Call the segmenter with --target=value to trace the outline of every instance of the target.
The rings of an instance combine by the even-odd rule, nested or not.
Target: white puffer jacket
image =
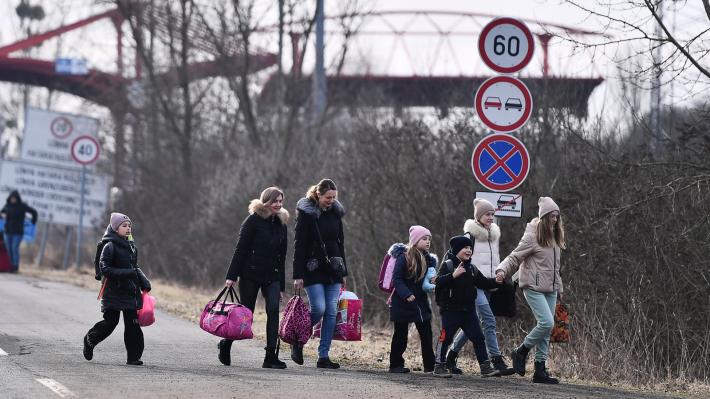
[[[499,249],[500,228],[494,223],[491,224],[490,230],[486,229],[482,224],[469,218],[464,225],[464,232],[469,234],[474,243],[472,262],[481,272],[486,278],[495,278],[495,271],[500,262]]]

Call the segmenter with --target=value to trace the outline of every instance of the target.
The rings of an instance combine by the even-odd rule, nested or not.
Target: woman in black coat
[[[411,226],[409,245],[395,244],[389,251],[390,255],[396,258],[392,280],[394,288],[391,298],[390,313],[390,320],[394,322],[394,332],[391,344],[389,371],[393,373],[407,373],[411,370],[405,367],[403,354],[407,346],[409,324],[414,322],[420,337],[424,372],[432,372],[435,365],[435,358],[432,343],[431,319],[432,315],[428,296],[423,287],[424,281],[428,268],[436,266],[437,260],[434,255],[428,253],[431,242],[431,234],[429,230],[421,226]]]
[[[286,369],[286,364],[279,360],[276,352],[277,346],[279,319],[279,304],[285,288],[285,260],[287,249],[287,225],[289,214],[283,207],[284,194],[278,187],[269,187],[262,192],[260,198],[252,200],[249,206],[249,214],[242,223],[237,244],[226,278],[226,286],[231,287],[237,283],[242,303],[253,312],[260,289],[264,299],[267,316],[267,342],[265,357],[262,368]],[[220,363],[231,365],[230,349],[233,341],[224,339],[218,343]]]
[[[298,201],[295,237],[295,250],[293,264],[294,289],[299,290],[305,287],[309,300],[311,324],[315,325],[322,320],[321,334],[316,367],[335,369],[339,368],[339,364],[330,360],[329,351],[334,333],[337,307],[341,288],[344,284],[347,271],[345,259],[343,226],[342,219],[345,213],[343,206],[337,201],[337,187],[332,180],[324,179],[309,189],[305,197]],[[298,364],[303,364],[302,346],[292,345],[291,358]]]
[[[137,311],[142,308],[142,290],[151,291],[151,284],[137,264],[137,250],[131,235],[131,221],[126,215],[118,213],[112,213],[109,225],[102,240],[104,244],[100,257],[100,269],[104,280],[102,284],[101,310],[103,314],[103,320],[95,324],[87,333],[84,338],[84,357],[88,360],[92,360],[94,347],[109,336],[118,324],[120,313],[123,312],[124,328],[124,341],[127,352],[127,365],[142,365],[141,357],[144,349],[143,333],[138,322]]]

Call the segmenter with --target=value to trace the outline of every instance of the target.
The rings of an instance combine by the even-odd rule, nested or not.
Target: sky
[[[483,65],[477,52],[475,34],[490,18],[474,18],[433,14],[416,16],[410,15],[365,19],[360,29],[364,31],[386,31],[381,34],[364,34],[353,39],[345,72],[353,74],[422,75],[443,76],[447,75],[486,76],[495,74]],[[507,0],[487,1],[461,0],[357,0],[360,9],[377,12],[392,11],[442,11],[489,14],[525,19],[533,32],[541,32],[552,23],[600,32],[604,31],[604,21],[564,1],[558,0]],[[590,114],[603,113],[612,98],[619,96],[615,60],[632,51],[629,44],[584,50],[561,39],[553,39],[550,56],[551,74],[564,76],[603,77],[608,81],[596,90],[590,102]],[[91,66],[107,71],[115,71],[116,34],[113,25],[106,20],[53,40],[34,52],[35,57],[52,59],[56,56],[86,58]],[[107,9],[107,5],[97,5],[97,0],[43,0],[47,16],[41,24],[43,29],[74,21]],[[682,37],[696,34],[710,25],[699,0],[675,1],[665,17],[670,27]],[[700,96],[707,97],[708,82],[692,74],[683,77],[685,82],[664,90],[664,104],[690,104]],[[20,22],[15,13],[15,7],[19,0],[1,0],[0,5],[0,44],[7,44],[21,37]],[[257,1],[255,12],[262,26],[276,23],[276,1]],[[53,102],[52,106],[68,112],[102,112],[91,105],[75,100]],[[520,74],[525,77],[541,75],[542,53],[538,44],[533,62]],[[327,37],[326,54],[334,58],[339,46],[337,33]],[[349,2],[325,0],[327,16],[336,14]],[[631,21],[639,20],[643,15],[630,11],[618,12],[618,16]],[[269,34],[260,41],[270,50],[275,51],[275,34]],[[597,0],[581,0],[582,4],[601,12],[606,10],[597,6]],[[614,30],[612,39],[628,37],[632,33]],[[592,42],[606,39],[602,37],[584,36],[575,39]],[[453,33],[449,36],[434,34],[437,27]],[[326,31],[337,31],[336,23],[328,21]],[[0,96],[0,113],[8,101],[7,96]],[[619,0],[603,0],[609,4],[627,3]],[[406,32],[400,36],[390,33],[393,29]],[[313,59],[307,57],[304,64],[307,70]],[[431,32],[426,35],[417,35],[410,32]],[[648,49],[638,45],[634,49],[643,51]],[[563,32],[552,27],[553,34]]]

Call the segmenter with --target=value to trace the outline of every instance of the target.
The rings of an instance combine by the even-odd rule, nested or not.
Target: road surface
[[[263,357],[263,343],[256,340],[235,342],[232,349],[232,367],[223,366],[217,361],[216,338],[202,331],[195,324],[158,311],[156,324],[143,329],[145,338],[144,366],[126,366],[123,342],[123,323],[119,322],[114,334],[95,348],[93,361],[86,361],[82,355],[82,338],[86,331],[101,318],[96,292],[61,283],[45,281],[20,275],[0,274],[0,398],[56,398],[60,397],[109,398],[293,398],[469,398],[481,395],[491,398],[521,397],[530,398],[652,398],[657,396],[576,385],[542,386],[531,383],[529,377],[482,378],[474,375],[442,380],[419,372],[403,375],[393,375],[380,370],[347,369],[323,370],[315,368],[315,359],[307,359],[304,366],[296,365],[288,359],[287,350],[281,355],[282,360],[287,359],[288,368],[284,370],[269,370],[260,368]]]

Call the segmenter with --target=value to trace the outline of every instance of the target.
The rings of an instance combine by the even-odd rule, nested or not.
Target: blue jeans
[[[320,343],[318,349],[319,358],[327,358],[329,352],[335,328],[336,316],[341,287],[340,283],[327,285],[319,284],[310,285],[305,287],[310,306],[310,311],[311,325],[314,326],[322,319]]]
[[[547,293],[542,293],[529,289],[524,289],[524,295],[537,321],[537,325],[528,334],[524,341],[524,345],[529,348],[536,347],[535,357],[535,361],[542,362],[546,361],[549,348],[549,343],[550,335],[554,325],[554,313],[557,297],[557,292]]]
[[[4,239],[5,243],[12,266],[13,271],[18,270],[20,257],[19,250],[20,246],[23,236],[22,234],[12,234],[4,233]]]
[[[477,289],[476,305],[478,317],[482,325],[485,339],[486,347],[491,358],[492,357],[501,356],[496,334],[496,320],[489,303],[490,296],[490,292],[485,290]],[[468,340],[463,330],[459,330],[454,339],[451,350],[458,353],[462,350]]]

